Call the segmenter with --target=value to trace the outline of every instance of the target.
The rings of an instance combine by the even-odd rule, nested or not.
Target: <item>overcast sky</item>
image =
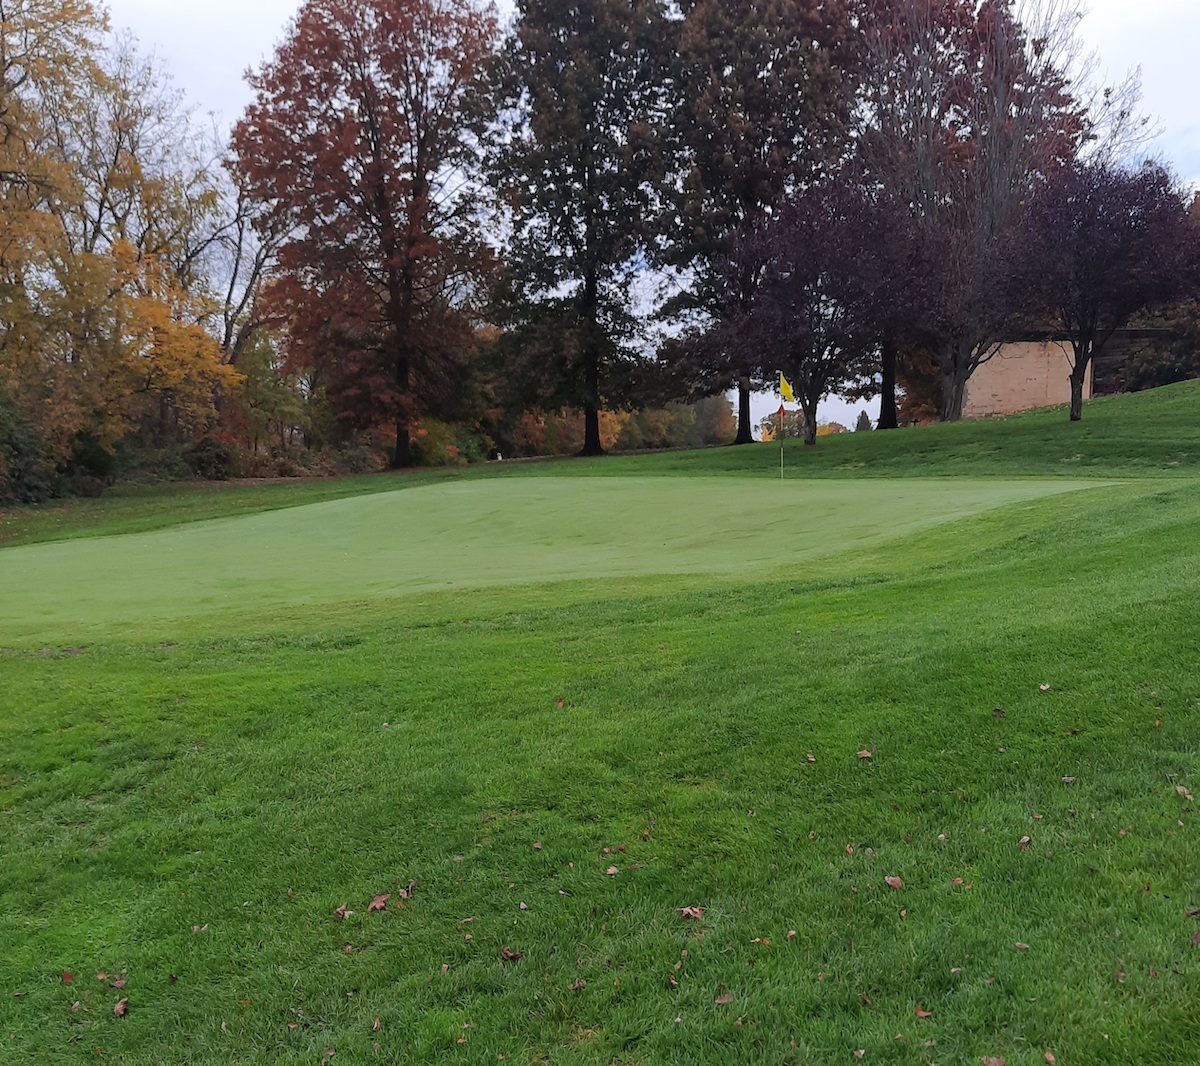
[[[271,54],[299,5],[297,0],[108,0],[113,28],[132,30],[145,52],[153,51],[198,114],[211,114],[227,129],[240,115],[252,96],[242,77],[248,67],[256,67]],[[1197,46],[1200,42],[1200,0],[1090,0],[1080,27],[1081,38],[1096,51],[1108,81],[1118,82],[1133,68],[1141,68],[1144,111],[1155,118],[1164,131],[1152,147],[1185,180],[1200,187],[1200,106],[1196,89]],[[853,424],[853,411],[832,402],[821,415]],[[773,410],[772,401],[765,399],[755,409],[756,420],[761,408]]]

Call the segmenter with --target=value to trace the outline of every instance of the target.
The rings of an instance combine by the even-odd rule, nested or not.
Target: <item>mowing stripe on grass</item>
[[[389,597],[418,591],[650,574],[740,574],[748,577],[819,556],[856,548],[1009,503],[1090,487],[1097,482],[980,479],[801,481],[779,483],[719,478],[547,478],[443,484],[184,526],[148,533],[0,549],[0,642],[8,644],[151,633],[156,622],[245,608],[285,610],[298,605]]]

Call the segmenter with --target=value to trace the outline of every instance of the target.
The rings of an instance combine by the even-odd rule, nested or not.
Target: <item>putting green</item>
[[[797,561],[861,546],[1011,502],[1096,486],[1095,482],[967,479],[819,480],[779,482],[729,478],[538,478],[435,485],[189,525],[153,532],[0,549],[0,643],[10,645],[153,633],[157,624],[228,610],[283,611],[305,604],[368,600],[420,591],[569,579],[693,573],[759,576],[766,571],[786,572]]]

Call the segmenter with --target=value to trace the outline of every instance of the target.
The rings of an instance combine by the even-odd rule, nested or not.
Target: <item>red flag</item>
[[[780,409],[779,407],[778,414],[781,419],[785,416],[785,407],[781,404]]]

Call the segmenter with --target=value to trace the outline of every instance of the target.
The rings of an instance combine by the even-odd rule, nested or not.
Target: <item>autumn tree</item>
[[[170,91],[160,70],[123,38],[104,48],[102,18],[89,4],[48,2],[15,5],[0,26],[4,46],[7,175],[0,212],[0,264],[7,296],[0,325],[0,377],[61,468],[81,449],[107,454],[129,434],[171,435],[202,430],[214,414],[214,392],[232,380],[206,327],[211,307],[198,255],[212,227],[214,202],[204,150],[179,95]],[[32,22],[45,17],[55,32]]]
[[[306,0],[272,60],[249,78],[257,96],[233,134],[237,163],[252,198],[271,208],[266,217],[287,226],[269,294],[274,310],[287,320],[289,364],[315,368],[342,420],[353,429],[389,423],[395,431],[395,466],[410,464],[412,433],[419,418],[453,403],[457,377],[475,328],[471,314],[489,259],[482,237],[480,186],[473,180],[479,156],[471,115],[496,38],[495,11],[464,0]]]
[[[1003,243],[1019,215],[1020,205],[1042,178],[1071,163],[1086,140],[1096,134],[1097,117],[1078,96],[1072,79],[1079,69],[1079,49],[1074,8],[1061,0],[987,0],[975,5],[953,0],[868,0],[862,26],[868,63],[861,96],[865,121],[859,144],[869,174],[909,209],[924,262],[923,273],[936,282],[938,301],[918,322],[899,309],[886,349],[891,358],[902,344],[917,341],[928,352],[941,378],[940,417],[946,421],[960,418],[966,382],[977,367],[992,356],[1004,334],[1011,310],[998,297],[1004,290],[995,272]],[[880,425],[891,425],[891,398],[886,396]]]
[[[600,409],[628,400],[639,354],[631,343],[636,330],[632,291],[648,208],[653,194],[657,155],[653,135],[665,107],[659,57],[666,22],[660,0],[520,0],[498,83],[503,99],[503,123],[493,170],[511,214],[511,238],[506,244],[506,272],[494,307],[520,395],[541,407],[567,405],[582,408],[585,422],[582,455],[601,453]]]
[[[812,0],[690,0],[680,6],[680,18],[673,26],[678,52],[672,64],[673,105],[666,142],[671,158],[663,210],[654,223],[656,262],[677,273],[681,287],[666,303],[665,312],[690,328],[694,343],[674,346],[670,352],[685,392],[707,391],[734,382],[739,390],[738,444],[752,441],[749,400],[752,385],[764,381],[764,369],[749,350],[722,347],[712,329],[747,312],[762,278],[761,265],[748,260],[744,238],[774,215],[787,191],[816,180],[844,157],[854,104],[857,64],[850,3]],[[741,271],[731,274],[727,266],[736,244]]]
[[[771,375],[782,372],[791,384],[803,412],[803,434],[806,445],[815,444],[818,403],[828,395],[872,381],[890,304],[901,297],[902,274],[895,262],[903,254],[894,213],[846,175],[809,188],[787,200],[776,218],[747,243],[750,261],[763,265],[763,276],[747,313],[730,320],[723,328],[730,349],[749,348]],[[735,273],[741,269],[736,255],[727,268]]]
[[[1149,163],[1133,171],[1104,161],[1082,162],[1054,175],[1032,200],[1020,234],[1009,251],[1014,290],[1025,309],[1070,346],[1070,420],[1077,421],[1082,417],[1082,397],[1088,366],[1117,330],[1125,327],[1134,314],[1164,303],[1186,292],[1195,275],[1195,232],[1188,218],[1186,202],[1169,173],[1161,166]]]

